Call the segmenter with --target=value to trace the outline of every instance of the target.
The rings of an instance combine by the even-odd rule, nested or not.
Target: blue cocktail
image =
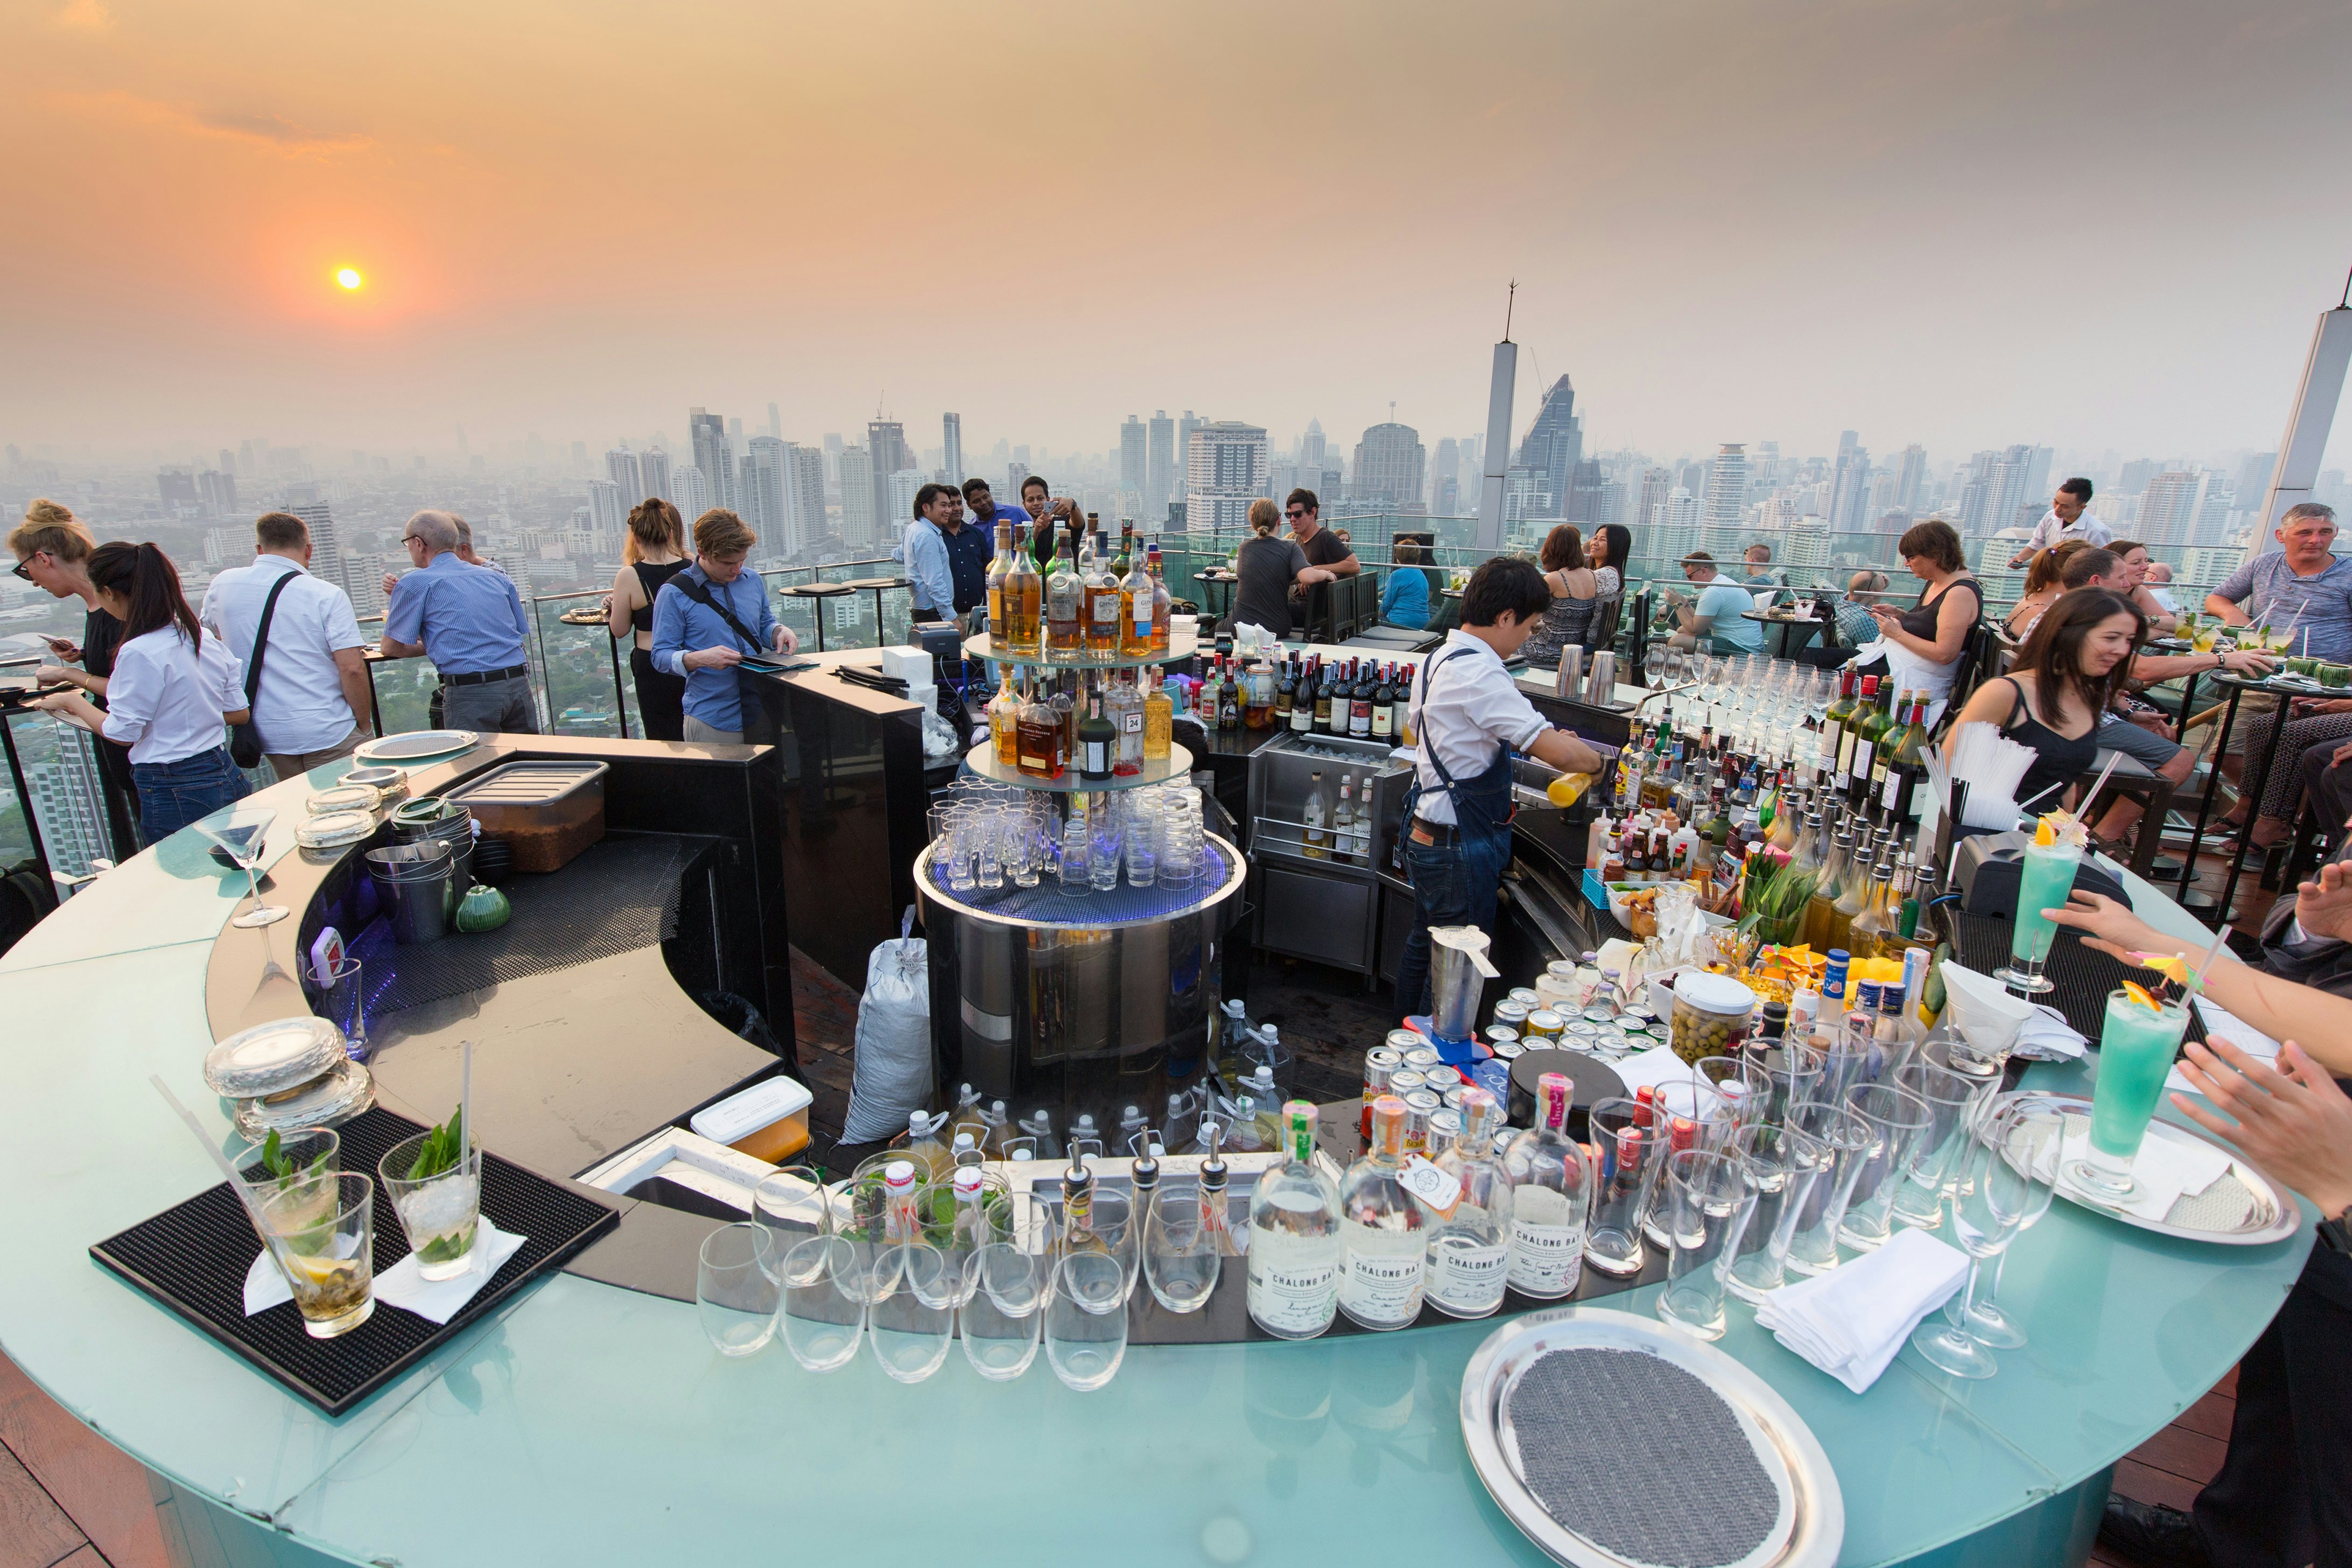
[[[2042,912],[2066,904],[2084,853],[2083,845],[2060,835],[2047,844],[2038,841],[2029,843],[2023,853],[2018,904],[2014,912],[2010,965],[1996,972],[1996,977],[2013,989],[2030,993],[2049,992],[2053,984],[2040,972],[2049,954],[2057,927]]]
[[[2067,1175],[2095,1193],[2115,1199],[2129,1198],[2137,1187],[2131,1169],[2161,1095],[2186,1028],[2189,1014],[2185,1003],[2154,1003],[2120,988],[2107,997],[2101,1036],[2086,1156],[2070,1165]]]

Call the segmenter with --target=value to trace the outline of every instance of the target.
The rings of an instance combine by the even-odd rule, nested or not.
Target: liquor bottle
[[[1019,719],[1023,700],[1013,688],[1013,665],[1000,664],[1002,683],[999,692],[989,706],[991,734],[995,759],[1001,768],[1018,770],[1020,762],[1018,738]]]
[[[1854,948],[1853,925],[1867,905],[1871,889],[1872,865],[1866,851],[1858,844],[1850,844],[1846,863],[1842,877],[1830,925],[1830,946],[1845,948],[1853,955]]]
[[[1371,713],[1375,688],[1370,669],[1368,664],[1361,671],[1351,691],[1348,733],[1353,737],[1369,739],[1371,735]]]
[[[1312,771],[1302,814],[1303,830],[1302,843],[1303,852],[1307,858],[1328,859],[1328,809],[1324,798],[1321,771]]]
[[[1075,662],[1083,656],[1085,646],[1084,617],[1085,610],[1084,583],[1073,553],[1065,550],[1052,559],[1044,590],[1046,644],[1045,656],[1053,662]]]
[[[1731,839],[1731,821],[1726,808],[1724,789],[1718,785],[1711,789],[1709,803],[1706,816],[1702,819],[1699,832],[1707,844],[1711,855],[1719,854]]]
[[[1151,653],[1165,653],[1171,649],[1172,598],[1164,580],[1162,554],[1160,546],[1154,542],[1146,551],[1146,563],[1152,588],[1151,617],[1149,646]]]
[[[1824,712],[1822,750],[1827,760],[1826,765],[1833,773],[1837,768],[1837,758],[1844,733],[1853,717],[1856,706],[1857,671],[1851,664],[1842,671],[1837,695]]]
[[[1022,775],[1046,779],[1058,779],[1062,773],[1063,743],[1059,717],[1055,708],[1033,689],[1028,700],[1020,706],[1017,723],[1017,768]]]
[[[1244,715],[1242,691],[1237,673],[1232,660],[1224,661],[1221,680],[1220,701],[1220,728],[1227,733],[1237,733],[1244,728]]]
[[[1171,758],[1173,705],[1164,680],[1155,679],[1150,683],[1144,698],[1143,715],[1144,722],[1142,756],[1146,762],[1164,762]]]
[[[1120,527],[1120,540],[1118,552],[1112,561],[1111,569],[1116,576],[1124,579],[1137,563],[1134,553],[1134,525],[1132,519],[1122,519]]]
[[[1571,1084],[1566,1074],[1547,1073],[1538,1078],[1537,1124],[1514,1135],[1501,1153],[1500,1174],[1510,1193],[1508,1282],[1512,1289],[1536,1299],[1559,1299],[1573,1293],[1580,1278],[1584,1238],[1591,1197],[1589,1168],[1584,1150],[1567,1136]]]
[[[1250,664],[1243,675],[1244,689],[1243,705],[1244,727],[1251,729],[1264,729],[1272,724],[1276,705],[1276,686],[1272,668],[1262,660]]]
[[[1004,646],[1014,654],[1035,655],[1039,651],[1039,612],[1042,598],[1042,581],[1017,543],[1017,524],[1012,559],[1007,561],[1003,585],[1003,627]]]
[[[996,522],[993,531],[995,552],[986,576],[988,627],[992,646],[1003,645],[1006,635],[1004,617],[1004,591],[1013,555],[1013,523],[1007,519]]]
[[[1144,756],[1144,700],[1126,672],[1122,672],[1113,680],[1103,700],[1103,713],[1113,727],[1116,736],[1113,752],[1113,770],[1121,777],[1133,777],[1140,773]]]
[[[1250,1239],[1247,1249],[1247,1309],[1252,1321],[1270,1334],[1293,1341],[1312,1338],[1327,1331],[1335,1314],[1343,1250],[1338,1187],[1314,1166],[1317,1112],[1311,1103],[1295,1099],[1284,1107],[1284,1163],[1263,1175],[1255,1186],[1249,1209]]]
[[[1372,796],[1372,779],[1369,775],[1359,781],[1357,804],[1354,821],[1354,863],[1366,866],[1370,863],[1372,841],[1376,826]]]
[[[1127,526],[1122,547],[1130,559],[1120,576],[1118,647],[1123,657],[1146,657],[1151,653],[1153,582],[1140,553],[1132,551],[1131,524]]]
[[[1836,901],[1843,885],[1846,841],[1840,836],[1824,834],[1821,839],[1818,873],[1806,908],[1803,941],[1817,954],[1837,945],[1829,939],[1834,922]]]
[[[1381,1331],[1405,1328],[1418,1317],[1423,1293],[1427,1241],[1424,1212],[1402,1182],[1405,1104],[1397,1096],[1383,1094],[1373,1103],[1370,1150],[1349,1167],[1339,1188],[1339,1232],[1343,1249],[1338,1308],[1360,1327]]]
[[[1345,864],[1356,863],[1355,849],[1357,831],[1357,814],[1352,800],[1353,776],[1342,775],[1338,805],[1331,824],[1334,860]]]
[[[1089,542],[1081,568],[1085,587],[1086,643],[1088,658],[1100,659],[1115,656],[1118,650],[1121,616],[1119,580],[1112,573],[1099,536],[1095,536]]]
[[[1917,789],[1925,780],[1927,741],[1926,720],[1929,701],[1925,692],[1914,692],[1907,723],[1891,748],[1887,776],[1880,801],[1889,822],[1904,830],[1918,812]]]
[[[1852,770],[1853,778],[1848,795],[1849,805],[1857,811],[1870,805],[1871,776],[1874,769],[1879,741],[1892,723],[1892,710],[1895,695],[1890,684],[1880,687],[1877,699],[1868,715],[1858,717]]]
[[[1446,1315],[1465,1319],[1484,1318],[1497,1310],[1504,1297],[1509,1249],[1505,1215],[1512,1189],[1496,1176],[1493,1143],[1503,1120],[1493,1093],[1475,1085],[1461,1093],[1461,1128],[1450,1146],[1432,1160],[1410,1161],[1405,1184],[1424,1210],[1428,1231],[1426,1301]]]
[[[1899,956],[1903,946],[1896,931],[1900,910],[1895,901],[1893,867],[1889,860],[1882,857],[1874,863],[1862,911],[1855,916],[1850,932],[1849,949],[1854,958]]]
[[[1218,1258],[1243,1257],[1246,1239],[1236,1239],[1233,1230],[1229,1196],[1229,1167],[1213,1141],[1210,1152],[1199,1168],[1199,1197],[1202,1238],[1211,1239]],[[1262,1152],[1270,1143],[1263,1134],[1253,1140],[1249,1152]],[[1139,1198],[1135,1208],[1139,1216],[1146,1212],[1146,1203]],[[1270,1118],[1260,1128],[1275,1125]],[[1156,1174],[1157,1160],[1149,1162]]]
[[[1391,737],[1397,747],[1410,747],[1415,744],[1415,737],[1412,730],[1410,711],[1412,690],[1417,672],[1416,667],[1407,666],[1401,673],[1401,677],[1394,686],[1393,710],[1391,724]]]
[[[1282,664],[1280,679],[1276,687],[1274,711],[1276,727],[1286,729],[1290,727],[1297,690],[1297,670],[1294,660],[1286,657]]]
[[[1102,713],[1102,698],[1097,695],[1091,701],[1087,716],[1078,723],[1078,769],[1081,778],[1092,780],[1104,780],[1112,777],[1118,745],[1118,729]]]
[[[1861,729],[1876,700],[1878,676],[1862,676],[1859,695],[1842,722],[1838,749],[1834,765],[1832,787],[1841,794],[1851,793],[1854,757]]]
[[[1055,714],[1059,737],[1058,761],[1061,768],[1066,769],[1075,768],[1077,750],[1077,721],[1083,711],[1076,699],[1082,688],[1083,675],[1072,674],[1058,682],[1048,698],[1048,705]]]
[[[1383,665],[1373,691],[1370,734],[1372,738],[1379,740],[1391,740],[1394,732],[1395,689],[1393,683],[1392,666]]]
[[[1332,727],[1332,704],[1334,693],[1334,666],[1328,666],[1319,672],[1319,677],[1315,684],[1315,694],[1312,707],[1312,732],[1329,733]]]

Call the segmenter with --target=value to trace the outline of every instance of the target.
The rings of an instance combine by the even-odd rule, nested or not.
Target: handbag
[[[251,658],[247,665],[245,691],[247,697],[247,721],[231,727],[230,749],[233,761],[242,769],[259,767],[265,757],[264,742],[250,713],[257,696],[268,634],[278,600],[297,572],[289,572],[282,575],[268,593],[258,624]]]

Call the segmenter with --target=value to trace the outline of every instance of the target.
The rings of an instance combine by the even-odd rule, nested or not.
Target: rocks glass
[[[411,1176],[429,1133],[415,1134],[394,1145],[379,1163],[378,1171],[425,1281],[443,1281],[466,1272],[471,1266],[479,1227],[482,1151],[465,1128],[466,1147],[455,1165],[427,1176]]]
[[[719,1227],[704,1239],[698,1256],[697,1310],[706,1335],[722,1356],[746,1357],[764,1348],[775,1333],[779,1294],[773,1239],[766,1227],[751,1222],[738,1222]]]
[[[373,1183],[364,1175],[339,1174],[332,1178],[332,1201],[321,1202],[321,1190],[300,1183],[267,1199],[254,1215],[264,1241],[288,1281],[306,1333],[320,1340],[340,1336],[366,1322],[373,1312]]]

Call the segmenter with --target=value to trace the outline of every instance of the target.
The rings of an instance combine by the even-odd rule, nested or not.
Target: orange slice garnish
[[[2132,999],[2152,1010],[2160,1010],[2160,1005],[2155,997],[2136,982],[2125,979],[2122,988]]]

